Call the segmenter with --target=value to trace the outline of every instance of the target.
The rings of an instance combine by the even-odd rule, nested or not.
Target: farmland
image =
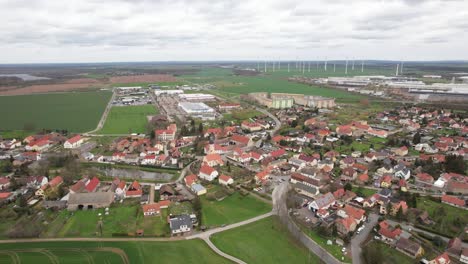
[[[111,92],[105,91],[98,91],[94,92],[64,93],[31,95],[11,96],[0,96],[0,125],[1,123],[0,131],[11,130],[22,130],[27,127],[32,130],[49,129],[65,129],[74,132],[83,132],[91,130],[95,128],[111,96]]]
[[[310,255],[306,249],[289,234],[287,230],[280,224],[277,218],[270,217],[250,224],[213,235],[211,239],[216,246],[221,250],[226,253],[236,257],[248,263],[319,263],[319,259],[314,255]]]
[[[146,133],[147,116],[157,114],[157,112],[153,105],[143,105],[139,106],[116,106],[112,107],[109,114],[103,127],[98,133],[105,134],[116,134],[139,133]]]
[[[215,254],[203,241],[196,239],[196,240],[161,242],[143,242],[139,241],[123,242],[97,242],[93,241],[73,242],[52,242],[30,243],[7,243],[1,245],[0,256],[0,263],[48,264],[51,263],[114,263],[118,264],[141,263],[183,263],[199,263],[202,255],[204,263],[230,263],[229,261]]]
[[[202,204],[202,221],[205,226],[213,226],[225,224],[229,224],[242,221],[270,211],[272,206],[251,196],[252,195],[243,196],[238,192],[235,193],[227,197],[220,201],[210,201],[204,197],[201,198]]]

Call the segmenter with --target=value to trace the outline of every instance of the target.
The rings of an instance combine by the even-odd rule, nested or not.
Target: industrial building
[[[181,110],[188,115],[189,115],[196,118],[200,118],[204,120],[213,120],[215,119],[215,115],[216,113],[214,109],[203,103],[187,102],[179,102],[178,105]]]
[[[216,99],[214,95],[208,94],[195,93],[193,94],[180,94],[178,95],[181,100],[195,102],[209,101],[213,101]]]
[[[270,108],[280,109],[289,108],[295,104],[309,107],[326,108],[332,108],[336,106],[334,98],[330,98],[319,96],[312,96],[301,94],[277,93],[271,93],[269,97],[267,92],[260,92],[258,93],[250,93],[249,96],[261,104],[266,106]]]
[[[165,95],[173,95],[182,94],[185,92],[182,90],[155,90],[155,94],[156,96]]]

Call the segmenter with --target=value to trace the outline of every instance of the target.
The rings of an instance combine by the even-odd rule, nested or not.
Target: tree
[[[462,174],[465,174],[466,164],[464,161],[463,156],[449,155],[446,156],[445,170],[448,172],[452,172]]]
[[[369,245],[364,247],[362,253],[363,258],[365,263],[368,264],[379,264],[384,262],[383,255],[384,254],[381,254],[380,250],[375,244],[371,244]]]
[[[198,129],[199,134],[202,135],[203,133],[203,129],[204,131],[203,126],[203,125],[204,124],[200,123]]]
[[[419,144],[421,141],[421,135],[418,131],[413,137],[413,144]]]
[[[344,186],[344,190],[351,191],[352,190],[352,186],[351,183],[347,182],[349,183],[346,183]]]
[[[9,160],[5,160],[5,161],[2,167],[1,171],[5,173],[9,173],[13,172],[13,165],[11,161]]]
[[[297,120],[292,120],[291,123],[291,127],[293,127],[293,128],[297,127],[298,123]]]
[[[27,207],[27,201],[25,197],[23,196],[25,195],[21,195],[18,199],[17,202],[16,202],[19,207],[23,208]]]
[[[19,188],[20,186],[16,179],[16,177],[11,177],[10,182],[10,187],[13,191]]]
[[[404,215],[402,206],[400,206],[396,214],[396,218],[401,221],[402,220],[404,220]]]

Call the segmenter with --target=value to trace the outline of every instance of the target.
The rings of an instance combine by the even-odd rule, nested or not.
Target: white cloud
[[[0,63],[51,62],[147,61],[170,60],[188,60],[293,59],[300,58],[305,60],[320,58],[340,59],[346,57],[370,59],[425,60],[450,59],[468,59],[468,36],[467,31],[468,1],[370,0],[336,1],[318,0],[311,1],[293,0],[253,0],[241,1],[227,0],[213,1],[191,0],[136,0],[105,1],[89,0],[71,1],[49,0],[0,0],[0,48],[1,52]]]

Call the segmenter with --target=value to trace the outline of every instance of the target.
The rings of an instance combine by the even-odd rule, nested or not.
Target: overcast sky
[[[427,60],[468,60],[468,1],[448,0],[444,1],[402,0],[387,1],[371,0],[218,0],[212,1],[190,0],[111,0],[0,0],[0,63],[59,62],[161,61],[208,60],[288,60],[298,58],[302,60],[355,58],[360,59]]]

